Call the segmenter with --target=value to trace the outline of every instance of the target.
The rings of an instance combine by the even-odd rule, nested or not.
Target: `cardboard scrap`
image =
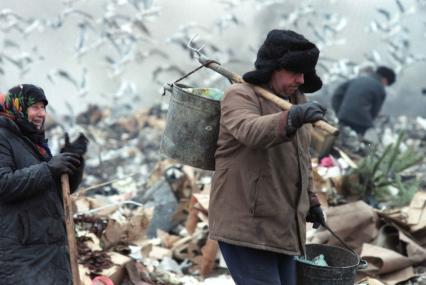
[[[418,191],[414,196],[409,206],[408,215],[408,223],[411,227],[412,231],[416,231],[426,227],[426,192],[424,192]]]
[[[406,243],[406,249],[408,258],[414,263],[412,264],[417,264],[426,261],[426,248],[420,245],[415,241],[402,232],[400,232],[399,235],[400,240]]]
[[[385,285],[385,284],[376,279],[368,277],[367,277],[365,278],[364,278],[358,282],[357,281],[357,285]]]
[[[144,281],[149,281],[151,280],[149,276],[148,270],[142,263],[138,262],[130,262],[132,263],[127,263],[125,267],[127,271],[127,273],[132,284],[143,285],[150,285],[153,283],[147,283]]]
[[[208,211],[209,205],[209,201],[210,195],[204,191],[203,192],[194,194],[193,195],[204,211]]]
[[[125,271],[125,265],[130,262],[131,262],[131,258],[112,251],[108,253],[110,255],[112,263],[114,264],[113,266],[107,269],[105,269],[98,275],[102,275],[110,278],[114,283],[115,284],[121,284],[124,278],[126,272]]]
[[[413,262],[408,258],[394,251],[380,247],[371,244],[365,243],[362,249],[361,257],[369,263],[367,269],[363,270],[363,273],[375,277],[380,276],[380,280],[384,282],[387,285],[394,285],[400,282],[408,280],[416,276],[412,266]]]
[[[209,192],[209,188],[207,191],[205,190],[202,192],[193,194],[189,206],[189,213],[186,222],[185,227],[189,234],[194,233],[196,227],[199,220],[204,221],[202,222],[208,223],[208,215],[209,199],[210,197]]]
[[[139,208],[133,212],[131,217],[123,220],[110,219],[107,226],[101,239],[103,243],[105,248],[107,248],[120,242],[129,243],[137,241],[145,238],[145,232],[150,222],[150,217],[145,213],[143,208]]]
[[[403,207],[405,208],[397,209],[388,209],[381,211],[377,211],[378,215],[386,221],[391,222],[399,227],[400,227],[406,230],[410,230],[410,226],[407,223],[407,217],[408,207]]]
[[[363,243],[372,241],[377,236],[378,232],[376,225],[378,217],[373,208],[362,201],[355,202],[335,207],[328,208],[326,212],[328,226],[342,239],[351,247],[357,249],[361,247]],[[309,242],[316,243],[334,245],[340,246],[340,242],[335,239],[325,228],[320,228]]]
[[[89,212],[90,210],[99,209],[99,210],[93,213],[94,216],[99,217],[107,217],[116,211],[120,207],[117,205],[112,205],[111,199],[101,195],[96,195],[93,197],[88,197],[76,195],[77,196],[72,196],[74,205],[74,213],[79,214]]]
[[[399,232],[398,228],[391,224],[384,224],[384,225],[380,227],[378,236],[377,237],[372,244],[395,251],[401,254],[406,251],[404,249],[404,244],[400,241],[399,236]]]
[[[412,235],[416,240],[421,245],[426,248],[426,228],[421,229],[423,230],[419,230],[415,232],[411,232]]]
[[[73,212],[76,213],[86,212],[92,209],[93,209],[93,202],[92,204],[93,198],[82,196],[84,197],[80,197],[73,199]]]
[[[380,228],[378,237],[374,242],[375,245],[392,250],[401,254],[409,258],[413,265],[420,263],[426,260],[426,249],[406,234],[405,234],[403,229],[396,226],[392,224],[385,224]]]
[[[410,266],[401,270],[384,275],[380,277],[383,282],[388,285],[395,285],[401,282],[406,281],[412,278],[417,275],[414,272],[413,267]]]
[[[162,246],[163,246],[166,248],[170,249],[172,248],[174,243],[180,239],[181,237],[174,235],[172,235],[162,230],[158,229],[157,232],[157,239],[158,237],[161,241]]]
[[[199,211],[200,211],[197,206],[199,205],[194,197],[192,197],[190,203],[189,209],[189,213],[186,221],[185,226],[186,229],[189,234],[193,234],[196,228],[198,221],[199,221],[198,216]]]
[[[392,250],[381,247],[367,243],[364,243],[362,248],[361,257],[368,262],[368,266],[365,272],[369,272],[376,275],[384,274],[394,272],[405,268],[411,266],[412,263],[409,258],[398,253]]]
[[[164,258],[165,257],[172,257],[172,251],[163,247],[157,246],[153,246],[150,252],[149,253],[149,258],[160,260]]]
[[[209,275],[212,271],[214,269],[217,256],[219,251],[219,247],[218,242],[214,240],[208,239],[205,246],[202,249],[202,259],[200,267],[200,271],[201,275],[205,277]]]

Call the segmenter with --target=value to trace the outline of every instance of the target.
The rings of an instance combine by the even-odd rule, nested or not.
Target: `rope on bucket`
[[[165,95],[167,90],[172,87],[175,83],[177,83],[182,80],[188,77],[199,70],[204,67],[206,67],[212,63],[214,63],[220,65],[220,63],[214,60],[208,60],[193,70],[181,77],[177,79],[177,80],[170,84],[171,83],[166,83],[167,87],[165,86],[163,86],[163,90],[162,95],[163,97]]]

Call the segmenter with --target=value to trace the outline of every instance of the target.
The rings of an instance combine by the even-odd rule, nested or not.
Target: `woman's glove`
[[[306,218],[306,221],[314,224],[313,227],[313,228],[317,229],[320,225],[325,225],[325,218],[322,210],[320,206],[318,205],[310,208],[309,212]]]
[[[287,134],[290,135],[294,134],[298,128],[300,128],[303,124],[308,123],[313,123],[319,120],[322,120],[324,116],[327,109],[322,105],[317,102],[308,102],[303,104],[297,105],[293,105],[288,112],[287,125]]]
[[[71,192],[75,192],[80,184],[82,180],[85,163],[83,155],[87,152],[88,140],[84,134],[80,133],[77,139],[72,142],[70,142],[68,133],[65,133],[65,144],[61,151],[62,152],[69,152],[78,155],[80,163],[79,167],[76,170],[73,174],[69,176],[69,180],[70,184]]]
[[[82,156],[86,153],[87,149],[88,143],[89,142],[86,136],[82,133],[80,133],[80,134],[77,139],[76,139],[72,142],[70,142],[68,133],[65,133],[65,144],[63,148],[61,149],[61,153],[64,152],[74,153],[79,155]]]
[[[47,165],[53,176],[56,177],[66,173],[71,175],[76,171],[80,164],[79,154],[64,152],[52,157],[47,163]]]

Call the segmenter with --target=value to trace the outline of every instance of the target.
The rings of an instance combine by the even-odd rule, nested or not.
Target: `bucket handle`
[[[362,259],[361,256],[359,256],[357,252],[356,252],[345,243],[328,225],[325,222],[321,225],[324,227],[341,243],[344,247],[353,253],[359,258],[359,262],[357,266],[357,270],[361,270],[367,268],[368,264],[368,262],[367,261]]]
[[[170,92],[171,94],[173,85],[188,77],[200,69],[209,65],[213,63],[219,65],[221,64],[214,60],[207,60],[199,66],[193,70],[184,75],[176,80],[171,84],[169,83],[165,83],[167,84],[163,85],[163,90],[162,95],[163,97],[166,93],[166,91]],[[232,83],[231,79],[230,82],[231,83]]]

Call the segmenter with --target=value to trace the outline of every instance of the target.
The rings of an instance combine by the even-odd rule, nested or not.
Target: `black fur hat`
[[[376,73],[380,76],[384,78],[388,81],[388,84],[389,86],[393,84],[396,80],[396,75],[393,69],[390,68],[386,66],[379,66],[376,71]]]
[[[306,93],[311,93],[319,90],[322,86],[322,82],[316,73],[315,67],[317,63],[319,55],[319,50],[316,45],[309,41],[303,36],[291,30],[271,30],[268,34],[263,44],[260,48],[257,54],[257,58],[255,62],[255,70],[248,72],[243,75],[243,79],[247,82],[254,84],[264,84],[268,83],[274,71],[281,69],[286,69],[290,71],[304,73],[304,84],[299,87],[300,91]]]

